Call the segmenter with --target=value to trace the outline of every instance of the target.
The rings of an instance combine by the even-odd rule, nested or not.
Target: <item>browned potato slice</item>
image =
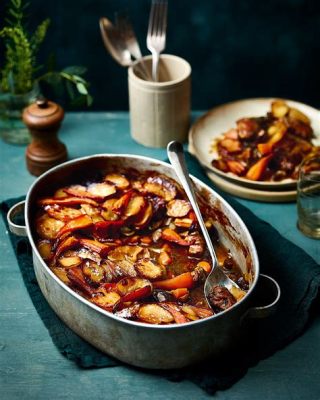
[[[66,284],[68,284],[70,282],[68,277],[67,275],[67,271],[63,268],[57,267],[53,267],[52,270],[57,277],[63,282]]]
[[[134,265],[132,261],[126,260],[121,260],[116,262],[115,271],[118,277],[124,277],[135,278],[137,275],[137,273],[134,267]]]
[[[137,314],[138,317],[141,321],[153,324],[166,324],[170,323],[174,321],[174,319],[171,313],[164,309],[160,306],[156,304],[148,304],[141,306]]]
[[[68,196],[66,192],[65,193],[64,188],[61,188],[57,190],[56,191],[54,194],[54,198],[64,198]]]
[[[177,218],[174,220],[174,224],[176,227],[185,228],[187,229],[191,227],[194,221],[192,219],[188,218]]]
[[[150,260],[149,260],[142,259],[137,262],[135,266],[139,274],[143,277],[149,279],[155,279],[159,278],[163,275],[164,269],[160,266],[154,263]]]
[[[289,109],[288,105],[283,101],[279,100],[277,100],[271,103],[271,109],[273,116],[277,118],[281,118],[283,117],[288,113]]]
[[[233,285],[230,289],[230,292],[237,301],[241,300],[246,294],[247,293],[239,288],[233,287]]]
[[[178,218],[184,217],[188,214],[191,209],[191,205],[188,201],[180,199],[176,199],[171,201],[167,204],[167,215],[171,217],[180,217]]]
[[[37,244],[37,248],[41,256],[44,260],[49,260],[52,256],[52,246],[49,240],[42,240]]]
[[[112,308],[113,307],[119,302],[120,298],[119,294],[115,292],[107,292],[102,295],[93,297],[91,300],[93,303],[103,308],[108,309]]]
[[[167,201],[171,201],[172,200],[176,197],[177,193],[177,188],[174,182],[170,178],[159,175],[155,175],[157,176],[152,176],[148,178],[146,183],[144,184],[144,188],[147,192],[155,194],[163,198]]]
[[[110,182],[120,189],[126,189],[128,186],[129,188],[130,183],[126,177],[122,175],[118,174],[110,173],[105,176],[104,180]]]
[[[96,263],[90,260],[91,261],[87,260],[83,266],[83,272],[85,276],[95,283],[99,283],[103,280],[104,276],[104,268],[99,265]]]
[[[148,204],[146,208],[143,212],[142,216],[139,218],[134,222],[134,226],[137,228],[144,228],[148,222],[149,222],[152,217],[153,213],[153,209],[151,204],[148,201]]]
[[[303,113],[297,109],[291,107],[289,113],[289,117],[295,119],[296,119],[300,121],[305,123],[306,124],[310,125],[310,119]]]
[[[102,216],[104,220],[109,221],[114,221],[120,218],[119,217],[119,216],[111,210],[102,210],[101,212],[101,216]]]
[[[87,189],[89,193],[98,198],[104,198],[116,193],[116,188],[114,185],[106,183],[93,183],[89,185]]]
[[[59,260],[60,265],[65,268],[68,268],[73,267],[79,265],[82,261],[80,257],[76,256],[71,256],[73,257],[61,257]]]
[[[41,238],[48,239],[54,239],[57,237],[58,233],[62,228],[64,226],[64,222],[61,221],[54,218],[49,217],[48,214],[43,214],[43,215],[36,219],[36,228],[37,232]]]
[[[166,266],[172,263],[172,258],[167,251],[161,251],[160,255],[159,253],[158,262],[162,265]]]
[[[105,200],[103,204],[102,202],[102,206],[104,209],[112,211],[114,205],[117,200],[116,198],[112,198]]]
[[[82,215],[81,209],[77,209],[69,207],[58,207],[60,206],[52,207],[50,206],[46,208],[47,213],[52,217],[58,219],[62,221],[68,221],[81,215]]]
[[[152,288],[151,282],[146,279],[134,277],[132,278],[124,278],[119,281],[116,286],[117,291],[120,295],[124,297],[124,296],[128,297],[129,294],[132,293],[134,298],[134,296],[139,291],[143,289],[143,294],[151,294]],[[135,298],[128,299],[128,298],[124,301],[131,301],[135,300]]]
[[[127,217],[131,217],[136,215],[140,213],[146,206],[146,201],[144,197],[142,196],[133,196],[129,201],[129,202],[124,212],[124,215]]]
[[[137,260],[138,254],[144,249],[140,246],[131,246],[125,245],[127,246],[120,246],[109,252],[108,257],[111,261],[117,261],[127,259],[134,262]]]

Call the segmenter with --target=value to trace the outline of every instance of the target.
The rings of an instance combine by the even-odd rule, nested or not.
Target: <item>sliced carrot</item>
[[[265,155],[271,153],[275,144],[279,142],[284,136],[286,132],[287,131],[279,131],[273,135],[269,140],[268,142],[264,143],[260,143],[257,145],[258,151],[261,153],[259,154]]]
[[[197,265],[197,266],[202,268],[207,274],[209,274],[212,268],[209,262],[205,261],[200,261]]]
[[[272,157],[272,154],[269,155],[262,158],[253,165],[248,171],[246,175],[246,178],[256,181],[260,179],[266,168],[268,164]]]
[[[191,273],[190,272],[186,272],[175,277],[168,279],[160,281],[157,281],[153,283],[154,287],[157,288],[167,290],[172,290],[181,288],[185,288],[189,289],[193,287],[195,282],[194,281]]]
[[[167,228],[163,230],[161,235],[163,239],[180,245],[183,246],[188,246],[191,244],[185,240],[175,231],[171,229]]]
[[[175,289],[171,291],[171,293],[176,299],[180,299],[181,298],[189,295],[189,290],[186,288],[177,288],[179,289]]]

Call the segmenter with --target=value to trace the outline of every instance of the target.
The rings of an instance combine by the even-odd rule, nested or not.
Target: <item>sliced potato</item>
[[[104,268],[102,267],[98,264],[90,260],[89,260],[84,263],[84,264],[82,269],[85,276],[91,281],[95,283],[100,283],[104,278]]]
[[[282,118],[288,113],[289,109],[288,105],[283,101],[281,100],[277,100],[271,103],[271,109],[272,113],[275,118]]]
[[[163,274],[164,270],[163,267],[159,266],[150,260],[142,259],[135,264],[135,266],[140,276],[144,278],[151,279],[156,279],[160,278]]]
[[[160,306],[156,304],[147,304],[141,306],[137,314],[137,316],[141,321],[153,324],[167,324],[169,323],[174,322],[174,318],[170,312],[164,309]]]
[[[47,214],[43,214],[43,215],[36,219],[36,228],[37,232],[41,238],[46,239],[55,239],[62,228],[64,227],[65,223],[61,221],[51,217]]]
[[[300,121],[305,123],[306,124],[310,125],[310,119],[303,113],[297,109],[291,107],[289,113],[289,117],[295,119],[296,119]]]
[[[114,221],[119,219],[119,216],[111,210],[102,210],[101,213],[102,218],[107,221]]]
[[[160,175],[155,175],[157,176],[152,176],[148,178],[146,183],[144,183],[144,188],[147,192],[155,194],[163,198],[167,201],[171,201],[172,200],[176,197],[177,193],[177,189],[176,185],[173,180],[167,177]]]
[[[120,189],[125,189],[129,187],[130,183],[126,177],[122,175],[118,174],[110,173],[111,174],[107,174],[104,179],[105,181],[110,182]]]
[[[54,198],[60,198],[58,199],[68,197],[67,193],[65,192],[64,188],[59,188],[61,189],[56,190],[54,194]]]
[[[80,257],[76,256],[71,256],[73,257],[62,257],[58,260],[60,265],[65,268],[68,268],[80,265],[82,261]]]
[[[143,229],[149,222],[151,219],[153,214],[153,210],[152,205],[148,202],[147,206],[143,211],[141,216],[140,214],[140,219],[138,215],[137,218],[134,222],[134,226],[139,229]]]
[[[50,241],[48,240],[42,240],[37,243],[37,248],[41,256],[44,260],[49,260],[52,256],[53,255],[52,250],[52,246]]]
[[[176,227],[189,229],[192,225],[195,222],[192,219],[188,218],[175,218],[174,223],[174,224]]]
[[[120,246],[109,252],[108,257],[111,261],[128,260],[134,262],[137,260],[138,254],[142,252],[143,248],[140,246],[132,246],[126,245],[124,246]]]
[[[120,298],[119,294],[115,292],[107,292],[102,295],[96,296],[91,299],[92,302],[97,305],[103,308],[108,310],[112,308],[119,302]]]
[[[67,271],[63,268],[57,267],[53,267],[52,270],[57,277],[63,282],[66,284],[68,284],[70,283],[69,279],[67,275]]]
[[[83,214],[82,213],[80,209],[79,209],[68,207],[59,207],[61,206],[51,207],[50,206],[46,208],[46,212],[52,217],[58,219],[62,221],[68,221],[71,219],[78,217]]]
[[[128,204],[124,211],[124,216],[127,217],[131,217],[136,215],[140,213],[146,206],[146,201],[144,197],[142,196],[132,196],[128,203]]]
[[[96,202],[92,199],[73,196],[74,197],[58,198],[45,198],[41,199],[38,201],[38,205],[43,206],[51,205],[70,206],[85,204],[90,204],[94,206],[98,206],[98,203]]]
[[[105,198],[116,193],[116,188],[113,184],[103,183],[93,183],[88,186],[87,191],[92,195],[97,198]]]
[[[116,288],[118,293],[122,296],[124,296],[139,289],[146,287],[148,288],[148,292],[151,293],[152,289],[152,286],[149,280],[141,278],[124,278],[117,283]]]
[[[181,199],[174,199],[167,204],[167,215],[171,217],[177,217],[181,218],[186,216],[192,208],[190,203],[188,201]]]
[[[162,265],[166,266],[172,263],[172,258],[169,254],[169,253],[165,251],[161,251],[158,258],[158,262]]]

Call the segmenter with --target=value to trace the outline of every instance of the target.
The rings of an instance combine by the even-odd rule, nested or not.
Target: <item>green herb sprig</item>
[[[43,67],[38,64],[37,57],[39,49],[46,36],[50,24],[50,20],[46,19],[37,26],[33,33],[29,33],[26,22],[26,11],[30,4],[22,0],[10,0],[7,12],[6,25],[0,31],[0,40],[3,39],[5,50],[5,61],[0,73],[0,92],[16,94],[24,94],[29,92],[35,87],[40,88],[42,82],[46,82],[54,87],[57,86],[65,88],[71,100],[75,104],[80,105],[84,100],[87,105],[91,105],[92,99],[88,90],[89,84],[83,77],[86,71],[85,67],[68,67],[61,71],[50,70],[44,73],[40,74]]]

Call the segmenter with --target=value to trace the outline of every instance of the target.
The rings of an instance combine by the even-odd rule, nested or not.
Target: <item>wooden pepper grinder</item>
[[[32,141],[26,149],[26,161],[29,172],[33,175],[38,176],[47,170],[56,165],[67,160],[67,152],[66,147],[58,138],[58,131],[64,116],[64,110],[57,104],[42,98],[24,109],[22,119],[27,126],[32,137]]]

